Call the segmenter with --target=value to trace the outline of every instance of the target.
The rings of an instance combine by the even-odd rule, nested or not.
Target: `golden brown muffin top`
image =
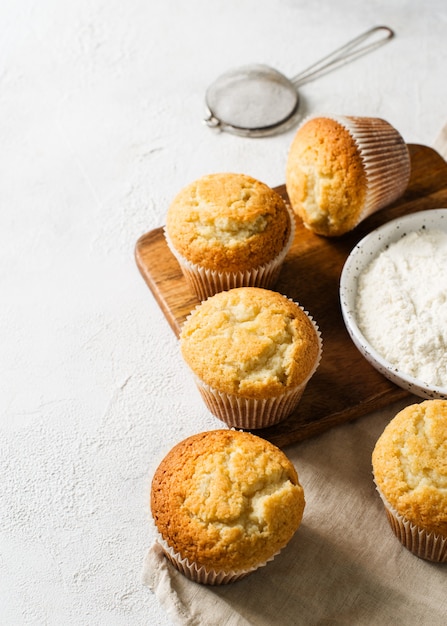
[[[367,189],[367,179],[359,149],[350,132],[339,122],[334,119],[318,117],[309,120],[299,128],[293,140],[289,151],[286,168],[286,188],[293,209],[301,218],[306,226],[318,234],[329,236],[336,236],[346,233],[356,225],[364,206]]]
[[[184,258],[193,263],[209,269],[232,272],[255,268],[271,261],[283,250],[289,239],[291,231],[291,219],[285,203],[281,196],[265,184],[247,175],[231,173],[220,173],[205,176],[185,187],[174,199],[168,210],[166,224],[166,232],[174,247]]]
[[[183,326],[180,337],[181,352],[186,362],[197,376],[208,385],[222,392],[253,398],[275,397],[305,381],[315,367],[320,351],[319,336],[312,321],[300,306],[277,292],[255,287],[242,287],[216,294],[203,302],[192,312]]]
[[[374,475],[376,483],[385,498],[398,513],[420,527],[447,536],[447,400],[428,400],[417,404],[413,404],[400,411],[386,427],[376,443],[372,457]]]
[[[267,441],[249,433],[230,430],[216,430],[195,435],[177,444],[162,461],[154,475],[151,491],[151,510],[157,528],[170,547],[184,558],[208,569],[221,570],[244,570],[263,563],[285,546],[300,525],[305,504],[304,495],[294,466],[282,451]]]

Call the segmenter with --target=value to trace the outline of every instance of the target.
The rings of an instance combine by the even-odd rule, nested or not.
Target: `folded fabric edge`
[[[172,584],[173,578],[181,574],[175,571],[170,571],[170,566],[161,547],[157,542],[153,542],[148,550],[144,559],[141,578],[144,585],[148,587],[157,598],[171,620],[181,625],[194,626],[194,622],[192,621]]]
[[[218,592],[219,586],[216,587],[198,584],[187,579],[181,572],[177,571],[164,555],[163,549],[155,540],[148,550],[144,559],[142,574],[142,581],[154,594],[169,617],[173,622],[182,626],[201,626],[205,623],[209,626],[220,626],[224,623],[228,626],[250,626],[250,622],[245,619],[232,605],[228,598],[220,596]],[[224,589],[229,586],[223,585]]]

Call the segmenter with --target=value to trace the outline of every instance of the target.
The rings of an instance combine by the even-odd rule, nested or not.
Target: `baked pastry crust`
[[[320,352],[320,342],[314,324],[300,306],[277,292],[255,287],[242,287],[217,294],[203,302],[190,315],[183,326],[180,337],[180,346],[183,357],[191,369],[204,383],[221,392],[252,398],[262,398],[275,397],[304,382],[314,368]]]
[[[340,123],[333,119],[320,117],[311,119],[298,130],[290,147],[286,170],[286,188],[293,209],[299,216],[307,227],[319,234],[330,236],[340,235],[354,228],[358,221],[364,206],[367,190],[367,180],[361,155],[357,145],[350,132]]]
[[[205,176],[190,184],[178,193],[170,205],[166,220],[166,232],[174,248],[187,260],[202,267],[223,272],[238,272],[264,265],[277,257],[288,243],[292,228],[290,214],[282,197],[267,185],[245,174],[229,173],[219,173]]]
[[[181,558],[210,570],[241,571],[262,565],[287,544],[301,523],[305,503],[303,491],[293,464],[280,449],[265,440],[246,432],[230,430],[217,430],[195,435],[179,443],[168,453],[155,472],[151,490],[151,510],[156,525],[162,537]]]
[[[428,532],[433,532],[447,537],[447,400],[428,400],[421,403],[411,405],[399,412],[387,426],[377,442],[372,455],[374,478],[377,485],[386,500],[400,515]]]

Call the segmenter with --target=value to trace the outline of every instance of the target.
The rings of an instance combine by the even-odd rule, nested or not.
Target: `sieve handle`
[[[296,87],[323,74],[363,55],[381,46],[394,36],[394,31],[390,28],[386,26],[378,26],[368,30],[326,56],[292,78],[291,81]],[[360,45],[372,39],[374,39],[365,45]],[[375,37],[378,33],[382,34],[379,38]]]

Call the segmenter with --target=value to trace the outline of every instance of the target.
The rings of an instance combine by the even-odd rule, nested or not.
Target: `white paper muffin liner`
[[[390,504],[376,484],[376,488],[382,500],[388,521],[393,532],[405,548],[420,558],[437,563],[447,563],[447,537],[433,532],[429,532],[399,514]]]
[[[182,558],[167,542],[158,530],[156,532],[156,541],[162,549],[165,555],[175,568],[191,580],[198,583],[206,585],[222,585],[232,583],[244,578],[273,560],[279,554],[280,550],[265,561],[251,568],[242,570],[220,570],[208,569],[204,566],[199,566],[195,563],[191,562],[186,558]]]
[[[367,181],[367,191],[364,207],[358,218],[358,223],[375,212],[387,206],[402,195],[408,186],[411,170],[410,157],[408,147],[396,129],[384,120],[379,118],[346,116],[333,116],[333,118],[341,124],[349,131],[357,146],[364,164]]]
[[[170,250],[175,257],[187,282],[201,302],[208,297],[222,291],[245,286],[252,286],[266,288],[272,287],[277,280],[286,256],[293,242],[295,234],[295,215],[287,205],[291,227],[288,241],[280,253],[273,259],[267,263],[245,271],[231,272],[215,270],[202,267],[189,261],[176,250],[165,226],[164,233],[167,244]]]
[[[302,306],[298,305],[308,317],[315,329],[319,344],[319,351],[314,366],[305,379],[298,386],[294,387],[278,396],[260,399],[246,397],[222,392],[210,386],[193,373],[196,385],[209,411],[228,426],[234,428],[248,430],[254,430],[272,426],[286,419],[298,405],[307,385],[319,366],[322,355],[322,340],[320,331],[314,320]]]

